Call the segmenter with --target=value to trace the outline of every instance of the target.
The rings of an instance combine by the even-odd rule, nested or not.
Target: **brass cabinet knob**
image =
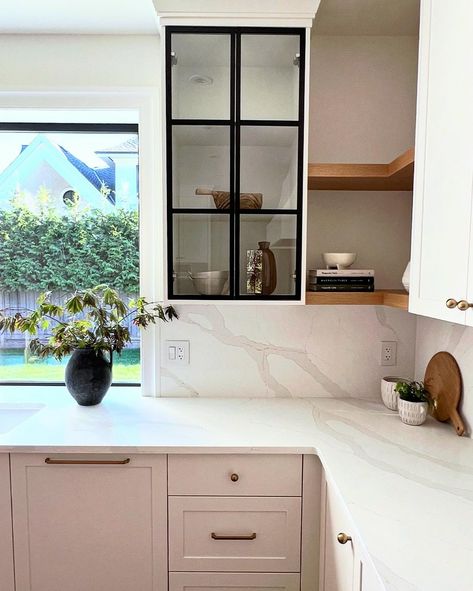
[[[453,298],[449,298],[446,302],[446,307],[450,309],[455,309],[453,308],[457,307],[458,302],[454,299]]]
[[[473,307],[473,304],[470,304],[468,301],[464,300],[460,300],[457,305],[457,308],[462,311],[466,311],[471,307]]]
[[[345,544],[349,541],[352,541],[352,537],[347,534],[343,532],[340,532],[337,536],[337,541],[341,544]]]
[[[231,481],[233,482],[237,482],[239,479],[239,475],[235,473],[232,473],[230,477]]]

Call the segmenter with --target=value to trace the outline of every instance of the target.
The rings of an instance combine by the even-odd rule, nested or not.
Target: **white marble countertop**
[[[467,591],[473,588],[473,440],[457,437],[452,427],[430,420],[422,427],[403,426],[396,414],[377,404],[351,399],[159,399],[142,398],[134,389],[112,389],[100,406],[86,408],[78,406],[62,388],[19,389],[3,387],[0,391],[0,409],[19,404],[27,406],[43,402],[44,407],[8,432],[0,435],[0,452],[66,452],[193,453],[317,453],[331,479],[339,489],[358,531],[388,591]]]

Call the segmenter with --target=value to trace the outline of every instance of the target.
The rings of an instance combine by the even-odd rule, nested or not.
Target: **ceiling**
[[[60,0],[0,0],[0,34],[155,34],[157,30],[157,22],[152,0],[82,0],[75,2]],[[419,16],[419,0],[322,0],[315,23],[315,33],[323,35],[417,35]]]
[[[420,0],[322,0],[315,21],[314,33],[321,35],[414,35],[418,35],[419,25],[419,8]]]
[[[0,0],[0,34],[26,34],[30,33],[39,34],[157,34],[157,22],[152,0],[82,0],[74,2],[66,0]]]

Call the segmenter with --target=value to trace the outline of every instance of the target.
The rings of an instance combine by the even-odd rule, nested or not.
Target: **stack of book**
[[[308,282],[308,291],[337,292],[370,292],[374,291],[374,270],[346,269],[318,269],[309,271]]]

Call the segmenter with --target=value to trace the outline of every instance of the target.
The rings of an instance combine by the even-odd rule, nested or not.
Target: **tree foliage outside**
[[[121,209],[108,213],[98,210],[80,210],[76,203],[71,202],[66,213],[61,214],[53,204],[48,191],[42,187],[37,194],[37,205],[34,209],[26,204],[20,195],[13,200],[9,209],[0,210],[0,290],[7,291],[21,290],[72,291],[86,289],[99,284],[108,284],[119,292],[134,293],[139,292],[139,225],[138,212]]]

